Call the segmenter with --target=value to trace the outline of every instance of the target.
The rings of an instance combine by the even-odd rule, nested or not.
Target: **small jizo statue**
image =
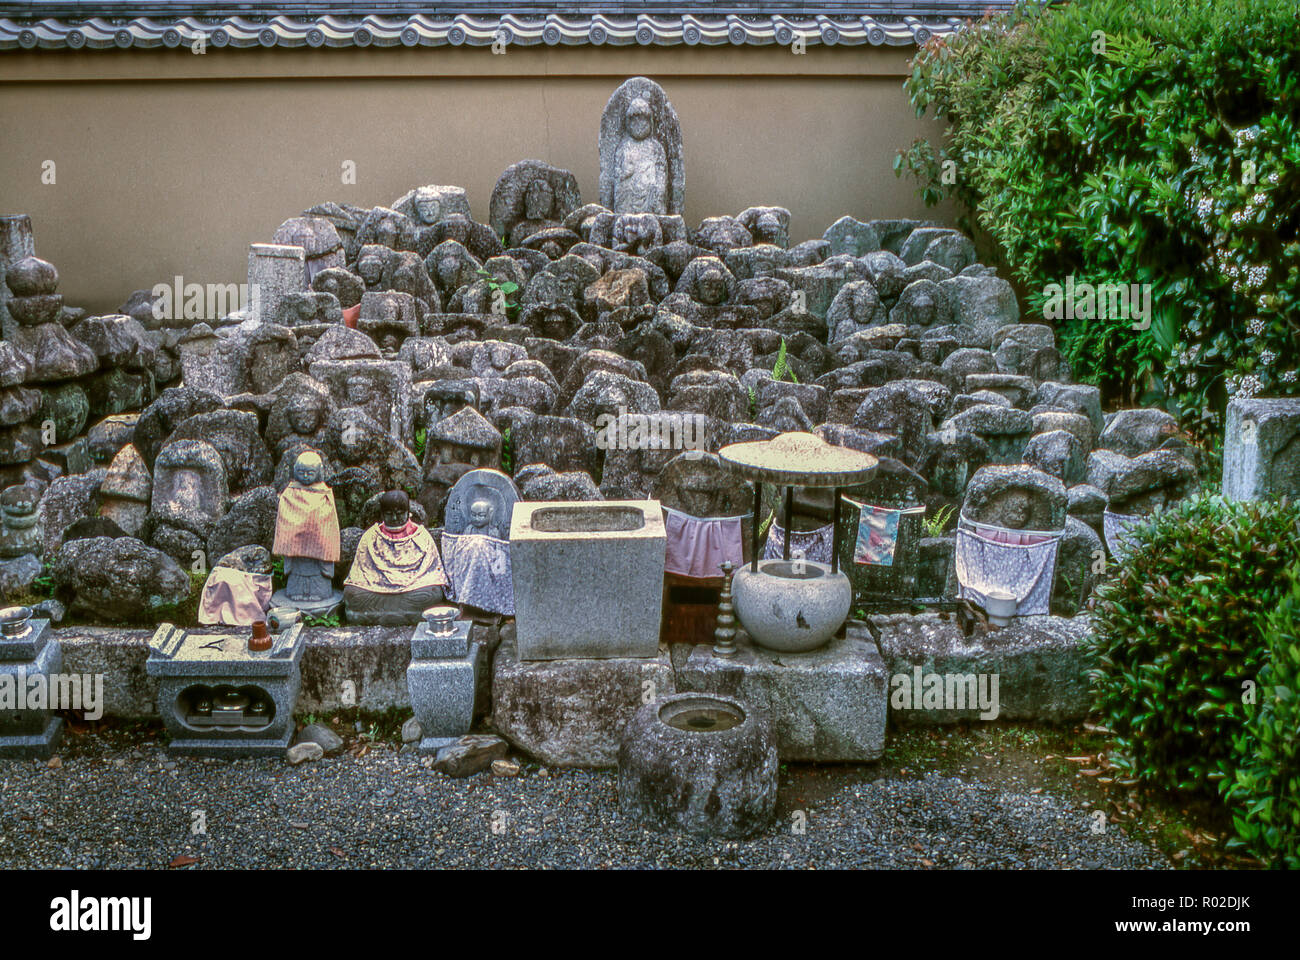
[[[340,531],[333,492],[323,481],[323,465],[320,455],[308,450],[298,456],[293,469],[294,478],[279,498],[273,553],[283,557],[287,583],[283,593],[290,605],[311,605],[329,601],[335,594],[331,583],[341,551]]]
[[[380,500],[381,522],[374,524],[361,537],[351,569],[345,584],[344,596],[350,623],[389,625],[418,624],[423,610],[440,602],[447,581],[437,547],[429,530],[411,518],[409,496],[400,489],[384,493]]]

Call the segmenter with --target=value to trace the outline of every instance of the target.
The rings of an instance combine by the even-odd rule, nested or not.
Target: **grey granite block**
[[[872,641],[856,637],[834,637],[820,649],[804,653],[775,652],[754,646],[742,630],[737,637],[738,654],[732,659],[715,658],[709,645],[696,646],[677,676],[678,689],[726,695],[761,709],[768,716],[782,761],[868,761],[880,758],[885,744],[887,677],[885,664]]]
[[[515,504],[511,527],[511,557],[519,656],[526,660],[635,657],[654,658],[658,654],[666,538],[663,516],[658,501],[619,501],[554,503],[521,501]]]
[[[1086,672],[1093,664],[1079,645],[1090,629],[1087,613],[1071,618],[1048,616],[1015,617],[1006,628],[988,629],[978,625],[970,637],[964,637],[955,619],[941,619],[939,614],[885,616],[872,619],[881,632],[880,646],[891,675],[891,696],[902,687],[901,677],[913,678],[917,667],[925,674],[998,677],[998,719],[1064,722],[1082,719],[1092,706]],[[933,709],[895,706],[891,699],[891,720],[901,725],[940,725],[978,718],[979,709]],[[908,703],[901,694],[896,701]]]
[[[675,692],[675,681],[668,650],[660,647],[656,658],[618,658],[521,661],[517,653],[514,626],[508,623],[501,628],[502,639],[493,664],[492,718],[495,729],[515,747],[547,764],[568,767],[615,767],[624,725],[643,703]]]

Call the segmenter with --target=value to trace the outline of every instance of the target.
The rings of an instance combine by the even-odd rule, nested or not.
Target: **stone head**
[[[493,518],[494,509],[490,501],[480,498],[472,503],[469,510],[469,524],[476,533],[487,533]]]
[[[299,394],[290,399],[285,412],[288,423],[294,433],[305,436],[313,434],[322,424],[325,411],[324,398],[307,394]]]
[[[922,325],[930,325],[936,318],[937,306],[933,297],[927,292],[918,292],[913,299],[911,304],[916,320]]]
[[[414,205],[421,222],[428,224],[435,224],[441,217],[441,204],[436,194],[431,191],[419,191],[416,196]]]
[[[633,99],[628,105],[625,116],[625,128],[628,134],[635,140],[644,140],[650,135],[653,129],[653,120],[650,106],[645,99],[639,97]]]
[[[300,454],[294,464],[293,473],[295,481],[304,486],[309,486],[319,482],[323,479],[323,464],[319,455],[311,451]]]
[[[721,272],[715,268],[708,268],[699,275],[697,282],[697,292],[700,303],[710,306],[717,306],[723,303],[727,297],[727,286],[725,278]]]
[[[782,237],[781,223],[777,216],[770,211],[762,213],[755,224],[753,234],[757,243],[777,243]]]
[[[384,526],[391,530],[398,530],[405,526],[410,516],[409,497],[403,490],[391,490],[382,495],[379,502],[380,514]]]
[[[552,187],[545,179],[537,178],[528,184],[525,194],[525,217],[529,220],[548,220],[552,218],[555,197]]]
[[[399,238],[400,231],[398,223],[390,216],[385,216],[375,227],[375,242],[386,247],[394,248]]]
[[[460,268],[460,261],[454,256],[448,253],[439,260],[436,268],[438,277],[444,289],[453,290],[458,284]]]
[[[384,266],[384,260],[379,250],[367,250],[359,257],[356,270],[369,287],[378,284],[382,277]]]

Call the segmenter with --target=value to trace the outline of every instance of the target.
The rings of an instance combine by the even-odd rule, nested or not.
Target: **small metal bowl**
[[[434,635],[441,636],[449,636],[455,632],[455,622],[461,613],[456,606],[446,605],[438,605],[423,610],[423,617],[428,625],[429,632]]]
[[[0,609],[0,635],[11,638],[22,636],[29,630],[28,622],[33,615],[32,608],[25,606],[13,606]]]

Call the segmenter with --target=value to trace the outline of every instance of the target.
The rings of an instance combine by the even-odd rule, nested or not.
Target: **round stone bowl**
[[[747,564],[735,573],[732,580],[733,600],[737,617],[755,643],[768,649],[784,652],[798,652],[814,650],[826,643],[847,619],[852,601],[852,588],[848,577],[842,572],[831,573],[829,565],[811,561],[761,560],[755,573]]]
[[[621,812],[648,827],[728,838],[748,837],[771,826],[776,809],[779,759],[767,718],[759,711],[731,697],[700,693],[681,693],[644,704],[628,722],[621,739],[618,760],[618,792]]]

